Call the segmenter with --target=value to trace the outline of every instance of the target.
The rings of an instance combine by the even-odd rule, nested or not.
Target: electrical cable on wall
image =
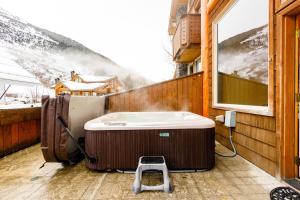
[[[229,131],[229,139],[231,146],[233,150],[233,153],[231,154],[223,154],[216,152],[214,153],[216,154],[223,157],[235,157],[237,154],[237,152],[233,142],[232,127],[233,129],[236,125],[236,112],[234,111],[226,111],[225,113],[225,117],[224,115],[217,116],[215,120],[219,122],[224,123],[225,126],[228,127]]]
[[[233,150],[233,153],[231,154],[225,154],[227,155],[216,152],[215,153],[220,156],[225,157],[234,157],[238,154],[237,153],[236,149],[233,143],[233,141],[232,128],[229,128],[229,132],[230,136],[229,134],[229,139],[231,146]]]

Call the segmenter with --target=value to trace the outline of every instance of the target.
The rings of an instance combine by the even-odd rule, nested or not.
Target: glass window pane
[[[268,0],[237,0],[232,6],[217,23],[217,69],[218,73],[217,77],[218,83],[217,103],[228,104],[250,105],[257,106],[268,106],[268,50],[269,46],[268,31]]]
[[[196,59],[195,66],[195,72],[200,72],[202,70],[201,61],[199,58],[197,61]]]

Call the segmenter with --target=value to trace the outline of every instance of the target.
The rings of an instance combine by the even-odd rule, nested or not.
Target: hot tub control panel
[[[235,127],[236,125],[236,111],[226,111],[225,114],[225,126],[228,127]]]

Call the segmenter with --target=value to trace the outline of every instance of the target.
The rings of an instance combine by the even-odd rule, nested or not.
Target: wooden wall
[[[40,134],[40,126],[41,108],[25,108],[23,109],[16,109],[0,110],[0,158],[12,153],[30,146],[34,144],[39,142]]]
[[[236,146],[238,154],[264,170],[274,176],[276,175],[277,152],[276,145],[276,121],[274,117],[237,112],[237,125],[233,132],[234,136],[233,139]],[[208,40],[208,56],[207,61],[209,93],[208,97],[209,99],[209,115],[211,119],[218,115],[224,114],[224,110],[213,108],[212,103],[212,59],[213,61],[212,52],[212,24],[213,20],[225,7],[229,2],[229,0],[224,0],[220,1],[212,1],[217,3],[212,10],[209,10],[208,21],[208,30],[207,34]],[[216,139],[225,146],[230,147],[228,137],[228,130],[221,124],[217,124],[216,129]],[[273,15],[271,12],[270,23],[270,58],[273,58],[269,65],[272,65],[276,55],[273,52],[275,37],[273,34],[274,27],[276,23],[273,23]],[[276,85],[269,93],[269,99],[271,96],[271,105],[275,104],[275,97],[273,100],[272,93],[277,91]],[[276,71],[272,66],[269,79],[274,82]],[[270,0],[270,6],[273,7],[273,1]],[[274,116],[277,114],[274,108]]]
[[[202,84],[203,80],[202,73],[197,73],[192,75],[184,77],[163,82],[138,89],[116,94],[109,96],[108,101],[108,108],[109,112],[128,111],[161,111],[165,110],[169,111],[174,110],[190,111],[198,114],[202,114],[202,100],[203,96],[202,89]]]

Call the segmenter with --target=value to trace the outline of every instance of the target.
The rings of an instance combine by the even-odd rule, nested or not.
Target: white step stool
[[[165,192],[172,192],[172,190],[168,174],[168,169],[165,162],[164,156],[143,156],[139,158],[139,162],[135,175],[135,179],[132,187],[132,191],[137,194],[138,193],[142,191],[151,190],[161,190]],[[149,186],[141,184],[142,176],[143,171],[147,171],[145,170],[155,170],[162,171],[163,173],[163,184],[155,186]]]

